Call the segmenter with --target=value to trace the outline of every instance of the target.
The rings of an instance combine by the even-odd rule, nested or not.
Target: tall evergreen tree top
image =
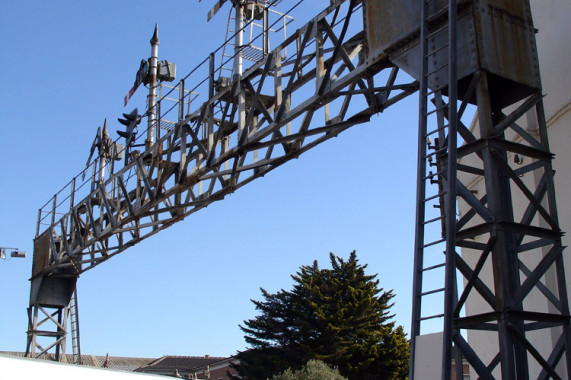
[[[360,265],[354,250],[346,261],[330,253],[331,269],[321,269],[316,261],[311,265],[303,265],[293,277],[294,283],[292,291],[280,290],[274,295],[261,288],[264,301],[251,300],[261,314],[239,326],[245,334],[245,339],[252,348],[237,355],[241,362],[237,369],[240,375],[249,379],[266,379],[289,368],[298,369],[310,359],[316,359],[338,368],[341,374],[350,379],[395,379],[406,378],[406,368],[408,364],[408,344],[401,327],[395,328],[390,311],[394,294],[379,287],[378,275],[368,275],[364,272],[368,265]]]

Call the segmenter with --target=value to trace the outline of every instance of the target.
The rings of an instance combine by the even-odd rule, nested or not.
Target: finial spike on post
[[[151,45],[159,45],[160,41],[158,35],[158,24],[155,24],[154,34],[153,35],[150,41]]]

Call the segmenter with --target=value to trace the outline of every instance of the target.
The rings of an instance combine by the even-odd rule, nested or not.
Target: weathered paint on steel
[[[71,298],[75,289],[77,277],[71,276],[60,277],[56,276],[45,276],[41,278],[42,282],[36,297],[36,303],[42,306],[57,308],[62,308],[67,307],[70,303]]]
[[[475,15],[477,26],[478,41],[480,58],[482,67],[492,74],[535,90],[540,88],[538,57],[535,42],[534,29],[528,2],[501,0],[480,0]],[[515,98],[518,94],[502,94],[507,97]],[[524,96],[530,95],[525,90]],[[497,89],[501,92],[501,88]]]
[[[40,235],[34,239],[33,263],[32,266],[32,278],[41,271],[48,266],[49,253],[50,237],[50,231],[46,230]]]
[[[364,3],[364,28],[366,32],[368,47],[368,53],[370,57],[378,56],[400,45],[410,38],[414,38],[418,39],[418,33],[420,22],[420,9],[421,3],[417,0],[366,0]],[[434,15],[445,8],[447,4],[447,0],[435,0],[431,2],[430,14]]]
[[[535,45],[533,23],[527,2],[512,0],[468,0],[459,2],[458,35],[458,79],[467,78],[480,69],[484,69],[493,74],[492,79],[495,94],[506,99],[506,104],[523,97],[540,88],[537,53]],[[391,59],[410,75],[419,80],[420,64],[419,43],[420,4],[417,0],[366,0],[364,8],[364,25],[367,41],[367,58],[369,62],[383,55],[389,55]],[[434,0],[429,11],[430,16],[429,75],[429,89],[434,90],[445,89],[447,84],[448,70],[446,66],[448,61],[446,17],[439,17],[447,7],[447,0]],[[513,82],[517,86],[505,86],[506,81]],[[503,92],[506,87],[512,88],[511,93]],[[460,98],[462,99],[462,83],[460,83]]]

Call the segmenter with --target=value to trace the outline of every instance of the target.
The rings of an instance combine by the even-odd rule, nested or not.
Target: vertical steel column
[[[269,38],[269,10],[267,6],[265,6],[263,12],[263,56],[266,57],[269,53],[270,49]]]
[[[432,0],[420,0],[419,67],[419,113],[417,199],[413,288],[413,306],[411,328],[411,359],[409,379],[421,379],[423,374],[415,374],[415,363],[417,359],[417,339],[421,334],[421,325],[423,321],[442,320],[442,362],[438,363],[443,380],[451,380],[453,355],[456,362],[456,375],[462,374],[462,356],[453,350],[454,335],[458,333],[454,325],[455,312],[458,296],[456,270],[456,220],[458,120],[457,110],[458,96],[457,61],[457,0],[448,0],[448,18],[445,26],[436,26],[430,16],[436,12],[438,4]],[[442,309],[426,315],[422,313],[424,298],[433,297],[442,293]],[[447,71],[447,82],[442,90],[430,91],[429,81],[440,75],[444,75]],[[442,272],[442,286],[431,283],[424,284],[423,278],[427,272]],[[438,48],[433,46],[436,33],[446,33],[446,44]],[[433,223],[441,223],[441,236],[435,236],[434,232],[427,233],[427,228],[434,229]],[[430,216],[427,207],[428,203],[439,209],[440,216]],[[437,252],[445,253],[443,262],[434,262]],[[443,50],[447,52],[446,57],[437,63],[436,58]],[[429,248],[433,256],[427,261],[425,256]],[[428,172],[427,166],[436,167],[436,173]],[[434,125],[429,125],[429,117],[435,118]],[[447,93],[447,101],[443,97],[442,92]],[[433,97],[429,110],[429,96]],[[427,147],[434,150],[429,154]],[[424,290],[423,285],[431,288]]]
[[[445,180],[446,185],[445,190],[445,229],[446,243],[444,309],[443,344],[443,359],[442,368],[443,378],[447,380],[451,379],[451,372],[453,337],[453,321],[456,298],[456,266],[455,262],[456,246],[456,213],[457,157],[457,31],[457,0],[448,0],[448,7],[448,123],[447,174]],[[457,367],[462,363],[456,363]]]
[[[503,379],[528,379],[528,374],[527,356],[521,345],[516,346],[511,329],[516,328],[523,333],[522,321],[513,319],[506,311],[523,311],[522,302],[514,303],[515,295],[519,286],[519,270],[516,263],[517,259],[515,248],[514,233],[498,226],[496,231],[497,240],[492,253],[492,263],[496,303],[496,307],[503,315],[498,320],[498,338],[500,349],[501,374]],[[512,196],[508,174],[503,171],[498,160],[507,161],[507,152],[499,150],[493,151],[489,148],[484,148],[482,152],[484,164],[485,182],[488,208],[494,215],[496,220],[505,223],[514,223]],[[480,82],[477,87],[478,114],[480,133],[484,139],[494,138],[494,126],[500,120],[494,120],[494,115],[499,115],[502,111],[494,106],[491,99],[487,71],[480,71]]]
[[[108,138],[107,129],[107,122],[105,118],[104,127],[99,129],[99,144],[98,151],[100,159],[99,162],[99,176],[98,180],[100,185],[104,184],[105,176],[106,157],[105,146],[105,138]]]
[[[37,237],[39,234],[41,224],[42,216],[42,211],[41,207],[38,211],[38,213],[36,229],[35,237]]]
[[[74,177],[71,182],[70,193],[70,210],[72,210],[74,206],[75,202],[76,182],[76,177]],[[72,217],[70,220],[69,229],[71,236],[70,246],[72,246],[73,247],[76,242],[77,238],[77,234],[73,233],[74,229],[74,223],[76,222]]]
[[[208,120],[207,143],[207,149],[209,153],[211,152],[214,147],[214,103],[210,103],[208,106]],[[209,57],[209,102],[213,99],[215,92],[215,78],[214,80],[215,72],[215,56],[212,52]]]
[[[428,2],[424,0],[418,0],[421,4],[420,22],[420,55],[421,61],[419,67],[419,114],[417,164],[415,234],[415,240],[413,270],[413,283],[411,329],[409,379],[413,380],[416,379],[414,369],[416,357],[416,338],[420,335],[422,298],[421,296],[423,284],[423,271],[424,253],[423,249],[424,239],[424,218],[426,206],[424,200],[426,197],[426,187],[425,183],[427,146],[426,142],[427,126],[427,103],[428,79],[425,74],[428,66],[428,44],[424,42],[428,32],[428,27],[426,21],[428,9]]]
[[[148,114],[148,124],[146,145],[146,149],[149,150],[154,143],[155,139],[156,117],[156,97],[158,58],[158,47],[160,42],[158,36],[158,25],[156,23],[154,33],[150,41],[151,47],[151,55],[149,59],[149,77]]]
[[[184,79],[180,79],[178,87],[179,87],[179,93],[178,114],[178,122],[181,124],[184,118],[184,108],[185,88],[185,83]]]
[[[56,361],[65,361],[66,358],[65,353],[66,355],[67,332],[67,324],[69,313],[69,305],[63,308],[59,309],[58,314],[58,325],[57,329],[60,337],[58,338],[59,342],[56,346]]]
[[[28,323],[27,342],[25,356],[28,357],[34,357],[35,353],[35,349],[37,344],[36,340],[37,340],[36,332],[37,328],[38,314],[38,308],[34,306],[30,306],[27,310],[28,318]]]
[[[57,206],[57,194],[55,194],[52,199],[53,199],[52,203],[52,207],[51,224],[51,228],[53,228],[55,223],[55,218]]]
[[[235,5],[235,38],[234,55],[233,80],[238,82],[238,85],[236,86],[238,106],[238,145],[246,135],[243,134],[248,132],[245,131],[246,117],[246,110],[245,93],[241,81],[241,77],[243,73],[243,62],[242,53],[244,30],[243,26],[244,16],[244,8],[245,4],[237,3]]]

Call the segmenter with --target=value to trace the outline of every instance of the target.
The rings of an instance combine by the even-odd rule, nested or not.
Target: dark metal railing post
[[[214,53],[211,53],[209,57],[209,94],[208,117],[208,126],[207,137],[208,139],[207,148],[209,152],[213,149],[213,140],[214,118],[214,106],[211,100],[213,99],[215,92],[215,81],[214,77],[215,73],[215,58]]]
[[[42,215],[42,211],[41,207],[38,211],[37,225],[36,228],[36,238],[39,234],[40,230],[41,219]]]
[[[181,123],[184,117],[184,99],[185,83],[183,78],[179,83],[179,92],[178,117],[178,122]]]
[[[55,217],[57,205],[57,195],[56,193],[53,197],[52,206],[51,227],[53,228],[55,223]]]

